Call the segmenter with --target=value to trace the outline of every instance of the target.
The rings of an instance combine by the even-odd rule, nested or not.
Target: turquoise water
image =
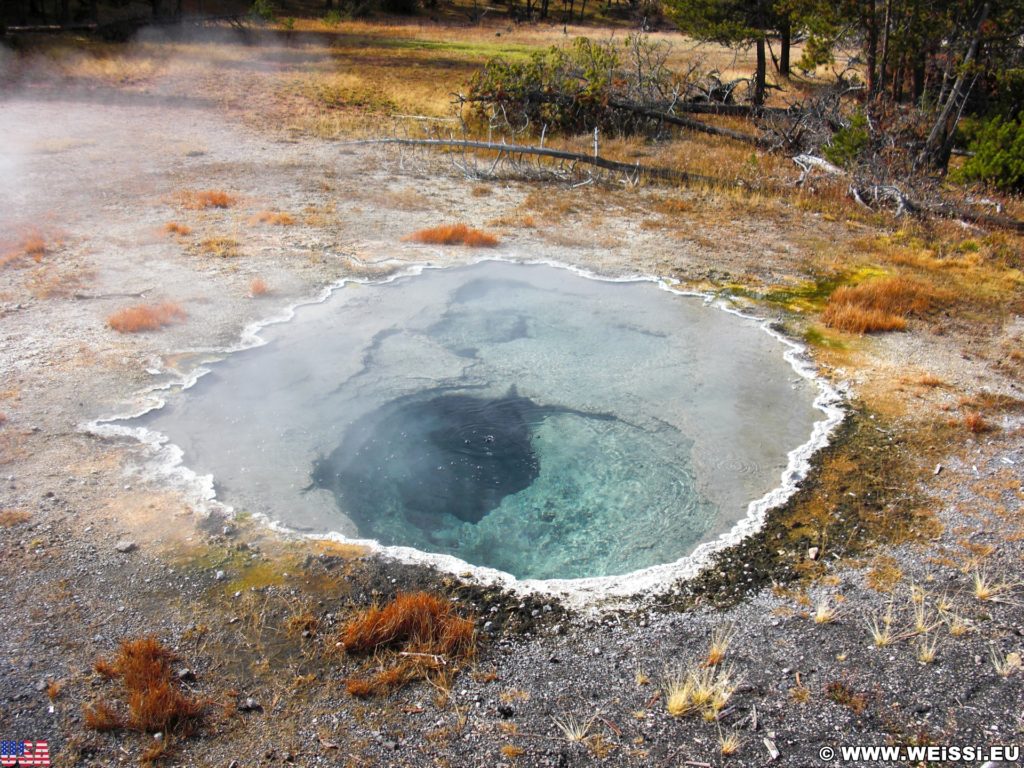
[[[567,578],[615,575],[678,559],[743,519],[749,502],[778,485],[789,451],[807,441],[819,412],[812,408],[816,390],[783,360],[783,346],[752,322],[707,306],[699,298],[675,296],[647,282],[605,282],[548,266],[485,262],[372,285],[348,284],[322,304],[301,308],[293,321],[263,329],[267,345],[229,356],[196,384],[142,420],[183,449],[185,463],[196,472],[212,474],[221,500],[300,530],[337,533],[454,556],[524,578]]]

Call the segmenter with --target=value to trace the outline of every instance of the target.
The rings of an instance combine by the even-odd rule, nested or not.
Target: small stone
[[[158,732],[153,734],[154,739],[159,742],[162,741],[164,737],[162,732]]]
[[[817,546],[813,547],[810,547],[807,552],[807,558],[812,561],[817,560],[820,550]]]
[[[383,748],[388,750],[395,751],[397,750],[399,746],[397,742],[393,740],[384,740],[382,743]]]
[[[48,681],[46,679],[42,679],[36,682],[35,690],[40,692],[45,691],[48,685]]]
[[[247,697],[238,707],[239,710],[245,712],[262,711],[262,706],[257,700],[251,697]]]
[[[176,675],[179,680],[184,681],[191,681],[195,680],[195,676],[192,670],[188,668],[182,668],[177,671]]]
[[[226,573],[222,570],[217,570],[215,574],[215,579],[218,581],[222,581],[226,579]]]
[[[137,549],[137,544],[134,540],[124,539],[118,541],[115,545],[115,551],[122,553],[129,553]]]

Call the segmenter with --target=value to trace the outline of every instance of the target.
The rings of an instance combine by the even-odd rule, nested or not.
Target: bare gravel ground
[[[473,254],[401,243],[402,236],[422,226],[457,219],[484,226],[516,210],[539,187],[511,181],[486,190],[420,160],[313,140],[286,140],[234,125],[206,105],[162,102],[139,94],[29,92],[0,101],[0,225],[6,253],[16,253],[25,236],[38,229],[48,244],[40,259],[18,256],[0,269],[0,510],[0,585],[6,620],[0,643],[0,737],[49,740],[57,765],[135,765],[156,740],[150,735],[97,733],[83,726],[82,705],[117,691],[91,669],[123,639],[154,633],[179,653],[182,682],[208,704],[207,721],[194,737],[173,739],[162,764],[206,766],[307,765],[840,765],[818,759],[819,749],[844,744],[1020,744],[1024,739],[1024,678],[1019,667],[1024,621],[1019,587],[1023,449],[1019,411],[1005,411],[995,432],[963,436],[941,449],[938,474],[928,466],[919,492],[943,530],[924,543],[886,545],[855,558],[832,560],[808,587],[751,580],[750,596],[721,609],[714,593],[571,613],[547,599],[510,597],[426,569],[369,559],[355,549],[287,540],[247,520],[206,519],[177,494],[138,477],[139,447],[90,437],[80,424],[119,409],[166,370],[188,370],[200,354],[235,343],[245,325],[317,292],[337,278],[415,261],[456,264]],[[637,224],[635,201],[657,201],[658,188],[618,193],[573,191],[573,208],[539,227],[502,226],[503,256],[561,260],[612,274],[652,272],[703,282],[729,275],[781,282],[802,273],[801,247],[812,238],[847,238],[847,228],[795,210],[787,219],[751,219],[683,241]],[[334,653],[336,629],[353,607],[417,586],[447,592],[479,618],[481,642],[477,660],[447,687],[419,683],[383,699],[355,700],[345,693],[343,680],[363,663]],[[1014,392],[1015,384],[974,351],[977,339],[916,331],[862,344],[831,371],[872,404],[897,400],[902,420],[934,415],[968,391]],[[665,681],[702,662],[714,630],[731,627],[725,661],[737,686],[715,722],[665,712]],[[106,317],[125,306],[166,300],[179,303],[189,317],[158,332],[121,335],[106,327]],[[224,189],[238,200],[228,209],[188,210],[179,204],[183,190]],[[940,375],[948,388],[901,386],[901,376],[922,371]],[[203,240],[236,240],[239,255],[225,258],[202,253]],[[262,209],[292,213],[293,227],[249,222]],[[883,628],[891,615],[892,643],[877,647],[867,629],[871,619]],[[734,757],[723,757],[720,740],[735,732],[741,741]],[[169,220],[189,225],[193,233],[178,238],[161,231]],[[253,277],[265,279],[271,293],[249,297]],[[977,577],[996,587],[986,600],[976,596]],[[935,644],[935,660],[919,662],[920,644]],[[814,623],[819,604],[835,609],[832,620]],[[928,632],[915,632],[918,609]]]

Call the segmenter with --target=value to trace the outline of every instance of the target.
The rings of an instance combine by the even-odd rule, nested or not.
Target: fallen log
[[[723,137],[753,145],[766,150],[771,146],[769,142],[759,137],[707,124],[699,121],[673,114],[650,109],[642,105],[610,100],[609,106],[631,112],[651,119],[658,120],[690,129],[699,132]]]
[[[587,164],[613,171],[633,175],[642,175],[652,178],[683,183],[701,183],[713,186],[734,186],[722,179],[659,166],[648,166],[611,160],[599,156],[554,149],[545,147],[468,140],[383,138],[342,142],[340,146],[377,145],[393,145],[422,146],[457,149],[472,149],[502,153],[540,156]]]

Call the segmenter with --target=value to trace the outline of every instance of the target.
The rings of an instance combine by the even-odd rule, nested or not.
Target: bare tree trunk
[[[884,94],[886,88],[888,63],[890,50],[890,40],[892,17],[892,0],[886,0],[884,19],[882,30],[880,59],[878,67],[878,75],[876,87],[872,89],[872,93],[880,95]]]
[[[757,60],[753,96],[753,103],[757,106],[763,105],[765,98],[766,67],[766,61],[765,38],[762,36],[757,39],[756,44],[756,62]]]
[[[982,6],[975,28],[975,32],[961,66],[960,71],[946,101],[942,106],[919,157],[919,162],[928,164],[940,170],[944,170],[948,164],[952,141],[963,104],[975,80],[969,72],[970,66],[976,58],[983,34],[983,28],[990,12],[991,6],[989,2],[985,2]]]
[[[780,49],[779,72],[780,76],[787,77],[790,75],[790,60],[791,38],[792,32],[790,19],[787,15],[783,20],[780,27]]]
[[[864,6],[864,12],[862,16],[867,35],[865,57],[866,61],[868,93],[869,98],[874,95],[877,85],[877,76],[878,31],[875,0],[868,0]]]
[[[914,66],[912,77],[913,100],[916,106],[920,106],[925,91],[926,77],[926,53],[922,50],[917,53],[917,60]]]

